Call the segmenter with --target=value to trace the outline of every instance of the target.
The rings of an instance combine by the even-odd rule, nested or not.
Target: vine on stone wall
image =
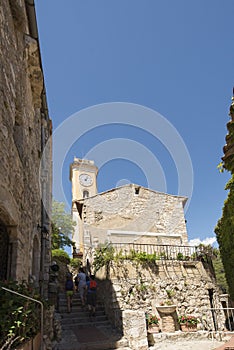
[[[121,249],[119,252],[115,252],[115,251],[114,247],[109,244],[104,244],[97,247],[95,251],[93,264],[94,268],[94,273],[95,273],[101,268],[104,266],[107,268],[112,261],[118,262],[122,260],[127,260],[134,261],[137,263],[143,264],[147,263],[148,264],[152,264],[156,265],[156,260],[160,260],[160,257],[155,254],[148,254],[144,252],[137,252],[134,250],[132,250],[128,253],[124,253]]]

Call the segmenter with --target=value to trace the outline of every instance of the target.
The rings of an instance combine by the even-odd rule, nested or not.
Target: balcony
[[[136,253],[140,253],[150,255],[155,255],[155,260],[173,260],[188,261],[188,262],[201,260],[204,255],[199,249],[198,247],[193,246],[171,245],[155,245],[149,244],[127,243],[110,243],[109,246],[114,248],[115,254],[120,254],[127,259],[129,255]]]

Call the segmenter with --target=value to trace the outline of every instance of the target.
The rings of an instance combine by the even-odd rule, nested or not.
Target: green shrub
[[[114,260],[114,248],[109,244],[102,244],[96,249],[95,250],[94,260],[93,265],[95,269],[95,274],[101,267],[106,266],[112,261]]]
[[[68,264],[70,263],[70,258],[68,254],[68,252],[67,254],[64,250],[58,249],[54,249],[56,250],[52,250],[52,257],[57,259],[58,260],[63,263]]]
[[[156,260],[159,260],[159,257],[155,254],[157,253],[149,254],[145,252],[137,252],[133,250],[131,250],[129,255],[126,256],[126,259],[131,260],[133,260],[142,263],[155,263]]]
[[[177,255],[177,260],[185,260],[183,255],[180,251]]]
[[[134,261],[143,265],[146,263],[153,264],[155,264],[156,260],[160,259],[161,258],[155,254],[157,253],[149,254],[145,252],[138,252],[133,249],[132,248],[128,254],[126,252],[124,255],[122,250],[121,250],[117,253],[112,245],[108,244],[100,245],[96,250],[95,248],[94,262],[93,264],[95,268],[95,272],[99,270],[101,267],[106,266],[112,261],[116,261],[117,262],[123,260],[129,260]]]
[[[72,257],[70,260],[70,266],[75,269],[80,269],[78,268],[82,266],[82,261],[80,259],[76,258],[73,259]]]
[[[36,291],[32,287],[32,286],[24,281],[20,283],[13,281],[0,282],[0,348],[5,345],[11,346],[14,342],[14,347],[31,338],[37,334],[40,328],[40,320],[41,312],[39,304],[30,300],[2,289],[4,287],[37,300],[41,299],[40,298]]]
[[[168,298],[170,298],[171,299],[174,295],[175,297],[175,294],[174,290],[168,290],[170,289],[166,290],[166,291]]]

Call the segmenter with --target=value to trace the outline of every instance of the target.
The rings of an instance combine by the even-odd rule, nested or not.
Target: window
[[[83,198],[88,198],[89,197],[89,193],[86,189],[84,192],[83,190]]]
[[[139,195],[140,187],[135,187],[135,195]]]

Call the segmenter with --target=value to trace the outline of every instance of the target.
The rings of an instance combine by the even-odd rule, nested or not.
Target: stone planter
[[[148,333],[159,333],[159,329],[160,330],[158,325],[149,325],[148,329]]]
[[[30,340],[18,347],[17,348],[16,350],[31,350],[31,349],[35,350],[39,350],[41,347],[40,348],[41,342],[41,335],[39,332],[34,338]]]
[[[195,332],[197,329],[197,325],[193,325],[181,324],[180,327],[181,325],[181,330],[184,332]]]
[[[162,332],[175,332],[176,329],[175,318],[176,305],[164,305],[162,306],[156,306],[157,309],[160,315],[162,322]]]
[[[175,312],[176,308],[176,305],[162,305],[164,306],[159,305],[161,306],[156,306],[157,310],[161,313],[166,314],[170,314],[174,312]]]

